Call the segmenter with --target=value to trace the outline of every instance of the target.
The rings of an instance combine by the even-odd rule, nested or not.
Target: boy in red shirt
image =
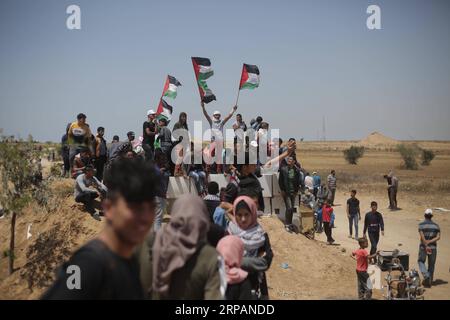
[[[329,205],[330,200],[326,199],[328,200],[325,200],[324,205],[322,209],[322,213],[323,225],[324,231],[327,237],[327,243],[331,245],[336,241],[332,238],[331,217],[332,213],[333,215],[333,208]]]
[[[372,293],[371,289],[368,288],[367,283],[369,278],[369,274],[367,273],[368,265],[370,259],[375,258],[378,252],[370,256],[366,250],[365,250],[368,246],[368,242],[366,238],[359,238],[358,241],[360,248],[352,252],[352,257],[356,260],[357,264],[356,271],[357,275],[358,291],[358,295],[359,299],[364,300],[371,299]]]

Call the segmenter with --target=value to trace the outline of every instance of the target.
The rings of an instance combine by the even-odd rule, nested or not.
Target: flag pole
[[[241,71],[241,76],[238,87],[238,92],[235,105],[237,106],[239,98],[241,87],[240,89],[242,78],[242,73]],[[243,64],[243,69],[241,70],[244,70],[244,66]]]
[[[240,93],[240,89],[239,87],[237,96],[235,106],[237,106],[239,98]]]

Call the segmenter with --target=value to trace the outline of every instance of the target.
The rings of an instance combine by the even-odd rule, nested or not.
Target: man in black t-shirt
[[[138,159],[120,159],[112,163],[105,180],[108,190],[107,197],[103,204],[106,221],[104,228],[96,238],[83,246],[59,269],[56,281],[41,298],[47,300],[88,300],[105,299],[109,300],[140,299],[145,299],[139,276],[139,265],[134,254],[134,250],[145,238],[153,222],[155,215],[155,208],[154,199],[158,192],[158,188],[161,184],[153,165]]]
[[[353,238],[353,226],[354,224],[355,232],[355,239],[358,239],[358,223],[360,219],[361,221],[360,208],[360,203],[358,199],[356,197],[356,190],[352,190],[351,192],[351,196],[347,201],[347,215],[349,222],[349,238]]]
[[[142,146],[145,152],[146,161],[147,160],[153,160],[154,158],[154,145],[156,129],[155,119],[156,117],[156,112],[153,110],[149,110],[147,113],[148,120],[143,123],[143,141]]]

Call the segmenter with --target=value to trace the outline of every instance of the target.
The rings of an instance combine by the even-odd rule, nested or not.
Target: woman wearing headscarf
[[[244,244],[244,255],[241,268],[249,272],[250,281],[252,282],[252,286],[260,299],[268,299],[268,291],[265,273],[269,268],[273,258],[273,254],[268,235],[259,224],[257,220],[257,197],[253,198],[243,195],[236,198],[233,204],[233,217],[228,226],[228,234],[240,237]]]
[[[202,199],[194,195],[186,194],[177,199],[173,206],[170,222],[162,227],[155,235],[151,234],[140,251],[141,273],[141,279],[143,286],[148,292],[150,297],[154,299],[192,300],[213,299],[223,299],[225,291],[225,278],[221,282],[220,269],[223,274],[223,263],[214,247],[210,246],[207,242],[207,235],[210,225],[207,210]]]
[[[217,250],[221,255],[224,261],[227,281],[227,289],[225,295],[227,300],[248,300],[253,299],[251,292],[252,288],[251,283],[248,278],[248,272],[240,268],[244,252],[244,245],[241,239],[237,236],[226,236],[220,240],[217,246]]]

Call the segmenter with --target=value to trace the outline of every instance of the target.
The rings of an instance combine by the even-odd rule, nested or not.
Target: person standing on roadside
[[[365,214],[364,227],[363,234],[365,238],[368,232],[369,239],[371,244],[371,248],[370,253],[371,255],[377,252],[377,246],[379,241],[380,233],[384,236],[384,224],[383,217],[381,213],[377,211],[377,202],[373,201],[371,203],[371,211]]]
[[[355,235],[354,239],[358,239],[358,223],[360,219],[361,221],[360,208],[360,203],[356,196],[357,191],[352,189],[351,193],[351,197],[347,200],[347,215],[349,222],[349,238],[353,238],[353,232],[352,234],[353,224],[355,231]]]
[[[327,198],[331,201],[328,203],[332,206],[334,206],[334,202],[337,185],[337,181],[336,177],[335,170],[331,170],[331,172],[327,179],[328,188],[329,192],[329,198]]]
[[[419,268],[424,278],[423,283],[424,287],[431,287],[433,280],[436,259],[437,257],[437,243],[440,239],[440,229],[439,225],[432,220],[433,214],[432,209],[426,209],[424,216],[425,220],[419,224],[420,244],[419,249],[418,260]],[[425,263],[428,257],[428,269],[425,264]]]

